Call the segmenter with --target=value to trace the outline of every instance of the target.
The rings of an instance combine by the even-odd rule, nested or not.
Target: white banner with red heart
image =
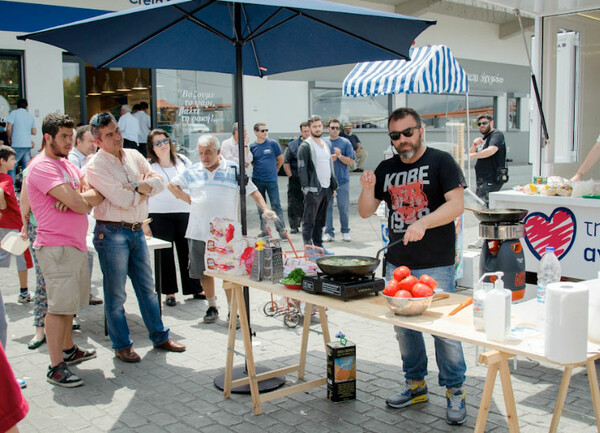
[[[576,229],[576,219],[574,214],[570,209],[563,207],[557,207],[550,216],[540,212],[533,212],[528,214],[524,222],[525,240],[532,254],[539,260],[543,256],[546,247],[555,247],[555,253],[559,260],[568,253],[575,241]]]

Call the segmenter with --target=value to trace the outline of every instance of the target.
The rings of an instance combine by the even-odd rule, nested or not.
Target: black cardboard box
[[[337,402],[356,399],[356,347],[354,343],[347,341],[346,346],[342,345],[340,341],[338,340],[327,343],[327,398],[335,402]]]

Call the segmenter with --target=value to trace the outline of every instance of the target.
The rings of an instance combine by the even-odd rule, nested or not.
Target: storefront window
[[[102,112],[111,112],[118,119],[121,114],[121,106],[127,104],[133,109],[135,105],[144,102],[148,103],[151,107],[150,82],[150,69],[123,68],[110,68],[99,70],[86,63],[85,68],[86,92],[86,108],[87,118],[85,122],[86,124],[93,115]]]
[[[390,102],[390,97],[386,95],[384,96],[353,98],[343,97],[340,89],[312,88],[310,91],[311,115],[319,115],[327,125],[329,119],[335,118],[343,122],[352,122],[356,129],[367,128],[367,129],[378,128],[387,128],[387,121],[389,114]]]
[[[16,108],[17,100],[23,96],[22,69],[22,53],[6,51],[0,51],[0,122],[5,122],[10,112]]]
[[[407,105],[417,111],[420,115],[425,128],[445,128],[447,123],[466,123],[466,95],[411,94],[407,96]],[[477,128],[476,119],[480,114],[489,114],[494,116],[496,102],[496,98],[492,96],[485,96],[469,95],[469,122],[471,128]]]
[[[81,121],[81,93],[80,70],[80,66],[79,62],[65,62],[63,64],[63,81],[64,103],[65,113],[73,120],[75,124],[79,124]]]
[[[515,97],[508,97],[508,129],[520,129],[520,115],[521,113],[520,108],[521,98]]]
[[[218,137],[220,141],[230,136],[233,122],[232,101],[232,80],[231,75],[218,73],[194,71],[170,70],[156,70],[156,85],[157,99],[156,103],[157,121],[157,126],[170,133],[176,145],[178,152],[184,154],[194,161],[198,160],[196,145],[199,136],[206,133],[210,133]]]

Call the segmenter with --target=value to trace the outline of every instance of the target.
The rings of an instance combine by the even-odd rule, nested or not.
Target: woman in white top
[[[183,295],[192,295],[197,299],[206,299],[199,280],[190,278],[188,270],[189,258],[188,242],[185,236],[188,223],[190,209],[188,204],[176,198],[166,187],[162,192],[149,198],[149,216],[153,219],[146,234],[174,243],[177,253],[181,279],[182,291]],[[147,140],[147,154],[153,170],[162,176],[166,184],[192,163],[185,155],[176,154],[173,142],[167,132],[161,129],[154,129],[149,134]],[[178,291],[176,269],[174,258],[173,248],[155,250],[155,260],[161,260],[161,287],[166,296],[166,304],[171,307],[176,305],[175,295]],[[155,279],[158,284],[158,275],[155,274]]]

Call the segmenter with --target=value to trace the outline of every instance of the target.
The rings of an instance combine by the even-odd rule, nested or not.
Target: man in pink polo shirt
[[[67,367],[96,357],[96,350],[82,350],[74,344],[72,336],[72,323],[79,306],[89,304],[90,281],[86,242],[87,226],[87,213],[104,198],[94,189],[79,193],[86,187],[82,172],[66,158],[73,145],[73,122],[68,116],[53,112],[44,118],[42,126],[44,149],[29,165],[26,181],[31,207],[38,224],[37,235],[34,247],[37,251],[38,261],[46,282],[48,309],[45,321],[46,336],[51,363],[47,375],[47,381],[58,386],[71,387],[81,386],[84,382]]]

